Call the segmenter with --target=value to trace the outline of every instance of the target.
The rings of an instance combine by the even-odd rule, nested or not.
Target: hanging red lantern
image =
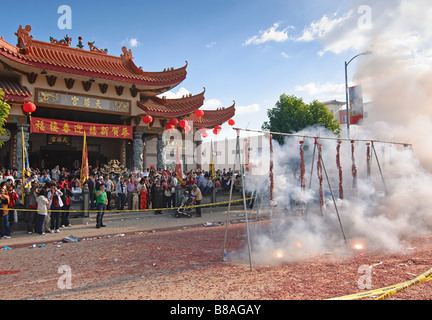
[[[185,120],[181,120],[183,121],[180,121],[179,126],[184,129],[188,124],[189,123]]]
[[[202,118],[204,115],[204,111],[201,110],[197,110],[196,109],[195,114],[198,118]]]
[[[172,124],[168,124],[167,126],[166,124],[166,130],[174,130],[175,128]]]
[[[213,133],[216,135],[217,135],[221,132],[222,128],[221,126],[217,126],[213,129]]]
[[[202,137],[206,138],[208,136],[207,129],[203,127],[198,130],[200,133]]]
[[[172,126],[176,126],[179,122],[177,119],[173,118],[169,120],[169,124],[174,125]]]
[[[228,123],[230,126],[234,126],[235,125],[235,121],[232,119],[231,118],[228,122]]]
[[[36,111],[36,105],[32,103],[25,103],[23,106],[23,108],[24,112],[29,114],[30,120],[31,122],[31,114]]]
[[[150,124],[153,122],[153,118],[150,116],[148,115],[143,118],[144,123],[149,125]]]
[[[23,105],[23,109],[25,113],[29,113],[30,114],[35,112],[36,110],[36,105],[32,103],[27,103]]]
[[[190,126],[188,125],[186,125],[185,129],[184,127],[185,132],[190,132],[192,130]]]

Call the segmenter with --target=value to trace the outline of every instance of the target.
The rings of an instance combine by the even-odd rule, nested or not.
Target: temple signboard
[[[133,139],[133,126],[103,124],[89,123],[70,121],[66,121],[51,119],[47,119],[32,117],[30,125],[31,133],[38,133],[52,135],[80,136],[84,136],[84,131],[87,137],[114,138],[129,139]]]
[[[127,114],[128,116],[131,112],[131,103],[125,100],[103,99],[99,97],[91,96],[86,96],[74,94],[36,89],[37,99],[37,104],[42,106],[61,107],[65,107],[70,109],[87,111]]]

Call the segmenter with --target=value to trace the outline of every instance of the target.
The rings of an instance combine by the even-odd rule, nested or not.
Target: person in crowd
[[[105,213],[106,207],[108,203],[107,193],[105,191],[105,184],[101,184],[99,190],[95,193],[96,199],[97,210],[98,210],[96,221],[96,228],[106,227],[103,223],[103,217]]]
[[[39,189],[39,183],[36,181],[34,181],[29,192],[27,208],[31,211],[26,212],[25,219],[27,228],[27,232],[28,234],[32,234],[35,230],[35,226],[37,210],[37,204],[36,199],[38,195]]]
[[[142,210],[148,209],[147,208],[147,200],[148,190],[146,182],[147,177],[143,177],[140,181],[141,182],[137,185],[137,189],[140,195],[140,204],[139,208]]]
[[[59,165],[56,165],[51,171],[51,179],[56,181],[58,183],[60,180],[60,176],[61,172],[59,168]]]
[[[64,183],[62,189],[61,187],[61,191],[63,194],[61,198],[62,198],[63,205],[61,208],[62,212],[61,213],[61,227],[71,227],[70,221],[69,216],[70,218],[70,211],[69,213],[71,203],[71,199],[73,196],[73,194],[69,186],[69,184],[65,183]]]
[[[196,217],[201,217],[201,207],[199,207],[201,203],[202,197],[203,199],[202,194],[200,190],[196,184],[192,186],[192,194],[195,196],[196,200],[195,204],[197,205],[196,210]]]
[[[152,199],[152,209],[156,209],[154,213],[157,214],[162,214],[162,210],[159,210],[163,208],[163,194],[164,190],[159,179],[155,179],[154,184],[153,183],[151,191]]]
[[[9,200],[8,206],[9,210],[9,214],[8,215],[10,232],[12,232],[14,224],[15,216],[14,216],[16,213],[15,208],[16,210],[16,204],[19,199],[19,197],[12,185],[9,185],[7,188]]]
[[[79,180],[75,180],[75,182],[74,182],[71,190],[73,194],[81,194],[82,192],[82,188],[81,188]]]
[[[63,207],[63,202],[61,198],[64,194],[58,189],[57,185],[54,180],[50,185],[50,189],[48,192],[47,196],[49,200],[49,207],[51,211],[51,222],[50,233],[55,233],[53,232],[59,233],[61,208]]]
[[[126,184],[127,188],[127,204],[128,210],[132,210],[133,204],[133,196],[136,191],[136,184],[132,174],[128,176],[130,177],[129,178]]]
[[[121,176],[119,181],[116,186],[115,191],[115,192],[117,196],[117,210],[124,210],[127,189],[125,181],[123,176]]]
[[[39,192],[37,199],[36,197],[37,207],[36,228],[36,233],[39,235],[45,235],[44,229],[45,221],[46,218],[48,214],[48,209],[49,201],[47,197],[47,190],[46,188],[42,188]]]
[[[89,177],[86,182],[89,189],[89,194],[90,200],[91,210],[95,210],[96,209],[95,200],[95,194],[94,192],[96,188],[96,177],[94,176],[98,176],[94,173],[91,173]]]
[[[110,208],[112,192],[114,192],[114,184],[112,180],[110,178],[109,174],[105,174],[104,178],[105,190],[106,194],[107,192],[107,196],[108,202],[106,210],[110,210]]]
[[[2,186],[0,189],[0,199],[2,211],[1,209],[0,213],[1,217],[0,222],[0,238],[5,239],[9,239],[11,236],[9,222],[9,197],[6,191]]]

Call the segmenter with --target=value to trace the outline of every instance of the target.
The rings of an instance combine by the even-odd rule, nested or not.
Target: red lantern
[[[173,118],[169,120],[169,124],[173,125],[171,126],[176,126],[179,122],[177,119]]]
[[[188,125],[186,125],[185,129],[184,127],[185,132],[190,132],[191,131],[191,127]]]
[[[166,124],[166,130],[172,130],[176,128],[171,124],[168,124],[167,126]]]
[[[204,111],[201,110],[197,110],[196,109],[195,114],[198,118],[202,118],[204,115]]]
[[[208,133],[206,132],[204,132],[201,134],[203,138],[207,138],[208,137]]]
[[[30,114],[35,112],[36,110],[36,105],[32,103],[27,103],[23,105],[23,109],[24,111],[25,112]]]
[[[230,126],[234,126],[235,125],[235,121],[232,119],[228,121],[228,123]]]
[[[180,121],[179,125],[181,128],[185,128],[188,124],[189,123],[185,120],[181,120],[183,121]]]
[[[221,132],[222,128],[221,126],[216,126],[213,131],[214,134],[217,135]]]
[[[150,116],[148,115],[143,118],[144,123],[149,125],[150,124],[153,122],[153,118]]]

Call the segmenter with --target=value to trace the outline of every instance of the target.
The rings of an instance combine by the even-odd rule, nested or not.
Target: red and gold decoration
[[[87,123],[71,121],[65,121],[52,119],[32,118],[30,124],[31,133],[37,133],[53,135],[83,136],[85,132],[88,137],[113,138],[133,139],[133,126]]]

